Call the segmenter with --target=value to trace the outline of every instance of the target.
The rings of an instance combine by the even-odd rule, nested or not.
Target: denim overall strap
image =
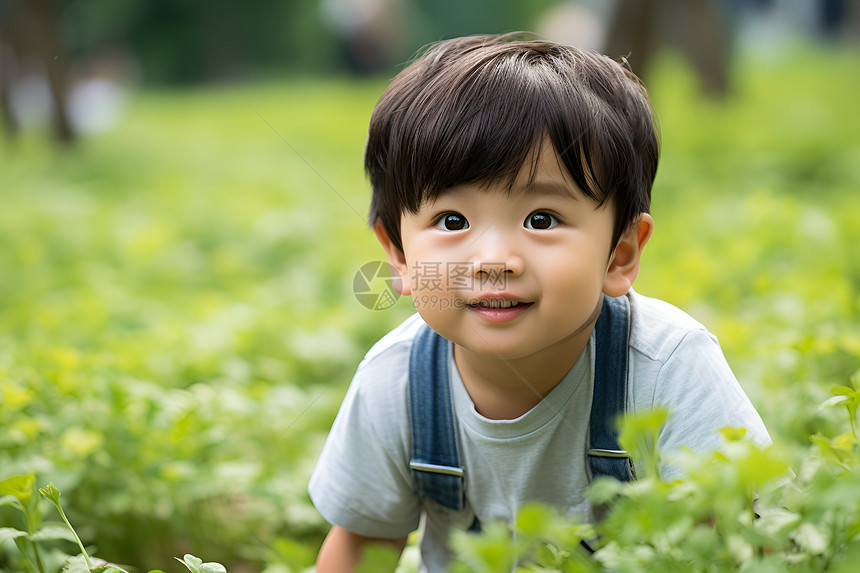
[[[630,326],[629,299],[625,296],[615,298],[604,295],[603,306],[595,327],[595,346],[594,387],[590,419],[588,460],[592,480],[601,476],[610,476],[622,481],[632,481],[635,477],[629,453],[621,449],[618,443],[618,435],[614,427],[615,418],[624,413],[627,399],[628,345]]]
[[[411,349],[409,365],[409,385],[412,444],[412,455],[410,466],[418,490],[427,497],[452,510],[462,511],[465,507],[465,476],[459,458],[448,370],[448,341],[425,325],[415,337]]]

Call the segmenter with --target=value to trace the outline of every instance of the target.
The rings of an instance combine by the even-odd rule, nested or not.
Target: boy
[[[586,517],[592,514],[585,495],[591,476],[587,460],[596,354],[595,325],[612,296],[630,309],[625,389],[628,410],[666,406],[672,414],[658,440],[662,453],[684,446],[702,450],[719,447],[718,428],[741,425],[758,444],[770,443],[764,426],[727,365],[714,337],[693,319],[670,305],[632,292],[643,248],[651,235],[650,191],[657,167],[659,145],[648,95],[638,79],[608,57],[548,42],[519,40],[509,35],[464,38],[438,43],[396,77],[378,101],[371,120],[364,164],[373,188],[370,221],[397,277],[394,286],[402,295],[411,295],[418,312],[374,345],[359,367],[308,486],[313,502],[333,527],[320,552],[317,571],[351,571],[368,543],[388,543],[400,550],[422,520],[421,560],[426,571],[444,571],[450,558],[447,546],[448,531],[496,520],[512,522],[524,501],[538,500]],[[439,504],[417,485],[417,468],[409,465],[413,447],[412,411],[422,404],[410,401],[410,351],[427,326],[443,337],[447,370],[443,388],[450,396],[453,429],[464,477],[465,503],[454,509]]]

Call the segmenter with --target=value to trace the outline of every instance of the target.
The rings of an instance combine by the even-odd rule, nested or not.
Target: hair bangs
[[[529,80],[514,60],[496,57],[483,59],[464,72],[463,77],[450,79],[450,84],[422,102],[424,108],[414,130],[406,134],[402,145],[411,152],[406,158],[394,158],[392,167],[404,174],[417,202],[407,207],[415,212],[424,201],[431,201],[446,189],[463,184],[488,184],[501,181],[510,187],[533,151],[541,142],[546,132],[545,104],[539,87]]]

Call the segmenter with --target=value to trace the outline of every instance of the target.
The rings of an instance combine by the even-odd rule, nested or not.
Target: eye
[[[469,228],[469,224],[467,220],[462,214],[451,212],[441,216],[436,225],[439,228],[446,231],[461,231]]]
[[[524,227],[528,229],[537,230],[547,230],[556,226],[559,222],[555,216],[546,211],[536,211],[529,215],[524,222]]]

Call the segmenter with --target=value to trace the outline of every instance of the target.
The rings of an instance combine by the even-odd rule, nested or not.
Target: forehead
[[[548,139],[544,139],[541,144],[532,150],[513,182],[513,187],[532,193],[557,194],[575,198],[582,196],[582,192],[566,169],[562,160],[552,144]]]
[[[509,197],[514,197],[541,195],[546,196],[556,196],[561,198],[579,200],[586,196],[571,177],[554,147],[547,138],[538,144],[532,147],[522,165],[512,176],[492,178],[484,181],[457,185],[440,191],[439,195],[452,194],[462,190],[475,189],[490,192],[502,193]]]

